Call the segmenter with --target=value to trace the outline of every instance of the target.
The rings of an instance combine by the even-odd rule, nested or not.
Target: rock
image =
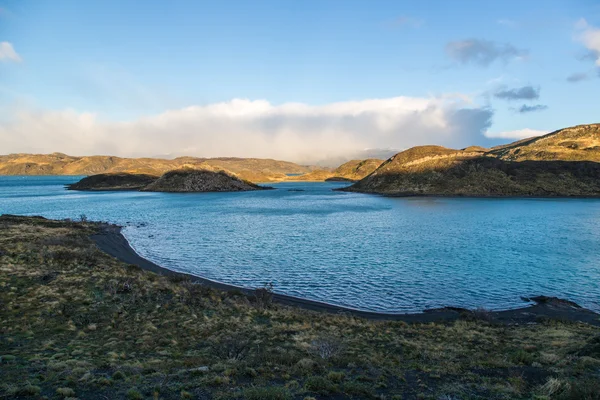
[[[575,308],[582,308],[574,302],[568,300],[562,299],[556,297],[544,296],[536,296],[529,299],[539,304],[548,304],[556,306],[565,306]]]

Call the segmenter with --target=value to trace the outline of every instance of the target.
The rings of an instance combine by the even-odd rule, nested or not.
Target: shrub
[[[327,360],[338,355],[340,352],[342,347],[338,339],[334,337],[330,336],[322,336],[312,341],[311,346],[311,351],[322,359]]]
[[[271,306],[273,299],[273,291],[274,285],[270,282],[266,284],[261,288],[255,289],[254,294],[255,301],[257,306],[261,308],[268,308]]]
[[[19,391],[20,394],[26,396],[36,396],[40,394],[42,389],[38,386],[27,384]]]
[[[233,360],[238,361],[244,359],[247,355],[251,346],[251,342],[249,338],[250,333],[241,331],[243,332],[223,332],[217,336],[213,337],[214,343],[214,351],[217,356],[225,360]]]
[[[65,387],[61,388],[58,388],[56,391],[57,394],[65,398],[70,397],[75,397],[75,392],[73,389]]]
[[[208,379],[207,384],[211,386],[220,386],[229,384],[230,380],[228,377],[222,376],[215,376],[212,378]]]
[[[600,400],[600,381],[597,379],[589,379],[574,382],[571,384],[565,384],[562,389],[555,398],[559,400]]]
[[[324,395],[334,393],[338,391],[338,387],[334,384],[325,378],[321,376],[312,376],[307,379],[304,386],[306,390],[312,392]]]
[[[371,385],[363,383],[351,381],[346,383],[342,387],[342,391],[347,394],[353,396],[360,396],[360,398],[366,398],[374,396],[374,393]]]
[[[122,380],[126,379],[126,378],[125,374],[121,371],[117,371],[112,375],[112,379],[115,380]]]
[[[287,400],[292,398],[291,394],[286,388],[280,387],[253,387],[244,390],[243,393],[244,398],[248,400]]]
[[[343,380],[345,375],[341,372],[332,371],[328,373],[327,378],[328,379],[333,382],[335,383],[339,383]]]
[[[518,350],[511,355],[511,359],[514,363],[519,364],[526,365],[530,365],[532,364],[534,360],[534,356],[530,353],[523,350]]]
[[[143,396],[138,390],[134,389],[129,389],[126,393],[126,395],[127,399],[134,400],[143,400]]]
[[[6,363],[14,361],[17,358],[13,355],[3,355],[1,356],[0,357],[0,363]]]

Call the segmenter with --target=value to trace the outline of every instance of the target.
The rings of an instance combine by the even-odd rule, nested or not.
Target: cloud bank
[[[577,27],[580,31],[578,38],[583,44],[590,52],[590,54],[594,56],[596,66],[600,68],[600,29],[590,26],[584,18],[577,22]]]
[[[446,52],[450,58],[462,64],[473,64],[486,67],[498,60],[507,63],[512,60],[525,58],[528,54],[528,50],[519,49],[510,44],[501,44],[490,41],[477,39],[468,39],[466,40],[449,42],[446,46]]]
[[[302,162],[309,162],[351,154],[371,148],[400,149],[423,144],[439,144],[451,147],[462,147],[489,142],[483,134],[491,125],[492,109],[474,107],[462,96],[442,96],[433,98],[402,97],[342,102],[316,106],[299,103],[272,105],[268,101],[237,99],[227,102],[183,108],[124,122],[104,121],[92,113],[79,113],[72,110],[56,111],[16,110],[7,114],[8,118],[0,122],[0,146],[2,153],[17,152],[47,153],[57,151],[77,155],[104,154],[127,156],[182,154],[208,157],[225,156],[276,158]]]
[[[0,61],[8,61],[19,62],[23,60],[21,58],[14,49],[11,43],[7,42],[0,42]]]

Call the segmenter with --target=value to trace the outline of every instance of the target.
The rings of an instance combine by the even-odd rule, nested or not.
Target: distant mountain
[[[159,176],[168,171],[176,169],[187,168],[213,170],[224,170],[246,180],[257,182],[266,182],[282,180],[289,174],[302,174],[312,171],[314,167],[303,166],[290,162],[267,159],[245,158],[211,158],[181,157],[170,160],[151,158],[124,158],[109,156],[90,156],[78,157],[70,156],[60,153],[47,154],[49,155],[29,154],[13,154],[0,156],[0,175],[92,175],[104,173],[122,173],[154,175]]]
[[[397,154],[383,163],[373,173],[351,186],[342,190],[405,196],[425,195],[448,196],[600,196],[600,123],[563,129],[544,136],[520,141],[491,149],[471,147],[461,150],[450,149],[439,146],[418,146]]]
[[[351,160],[341,165],[334,170],[325,169],[313,171],[309,173],[291,178],[290,179],[307,181],[340,180],[354,181],[362,179],[377,169],[384,161],[380,159],[368,159],[364,160]]]
[[[366,149],[359,151],[353,152],[345,156],[332,157],[320,160],[314,163],[317,166],[323,169],[335,168],[347,162],[355,160],[376,159],[380,159],[385,160],[398,153],[401,149],[388,149],[374,148],[372,149]]]

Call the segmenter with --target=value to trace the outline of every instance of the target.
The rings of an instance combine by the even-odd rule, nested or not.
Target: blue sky
[[[319,1],[90,1],[0,0],[0,146],[12,151],[96,153],[113,152],[123,155],[247,155],[304,160],[340,156],[368,148],[405,148],[412,145],[436,143],[458,147],[470,144],[490,145],[499,141],[492,136],[517,137],[545,132],[576,124],[598,122],[599,108],[596,98],[600,83],[598,56],[600,52],[600,2],[588,0],[544,1]],[[120,147],[114,142],[128,140]]]

